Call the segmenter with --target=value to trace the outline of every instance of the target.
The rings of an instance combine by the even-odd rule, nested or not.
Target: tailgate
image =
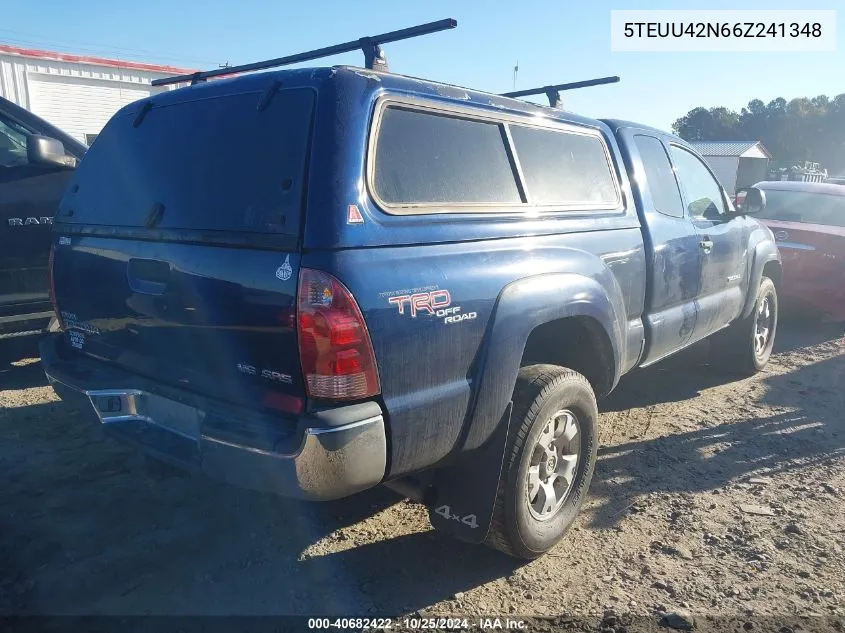
[[[299,267],[299,239],[315,94],[311,89],[280,89],[268,105],[257,107],[265,88],[253,82],[254,89],[233,93],[212,84],[164,95],[121,111],[105,127],[81,163],[60,208],[54,231],[54,295],[71,347],[148,377],[235,402],[292,410],[301,405],[303,390],[295,328],[296,287]]]
[[[150,378],[242,404],[285,407],[285,397],[304,394],[298,358],[295,325],[296,274],[299,266],[299,255],[216,246],[148,242],[81,236],[57,238],[66,243],[55,247],[54,269],[56,301],[71,348],[108,361]]]

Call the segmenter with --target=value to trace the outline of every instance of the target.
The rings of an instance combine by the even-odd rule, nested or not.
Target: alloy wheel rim
[[[755,354],[758,358],[763,355],[770,341],[773,325],[774,312],[772,308],[770,295],[766,295],[758,307],[754,338],[754,348]]]
[[[553,414],[549,419],[538,437],[531,454],[526,485],[526,496],[529,510],[534,519],[547,520],[554,516],[563,505],[572,489],[575,475],[580,456],[581,433],[579,420],[573,412],[567,409],[562,409]]]

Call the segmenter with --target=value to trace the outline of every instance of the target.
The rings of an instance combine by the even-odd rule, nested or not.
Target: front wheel
[[[597,428],[598,414],[595,395],[587,379],[576,371],[553,365],[533,365],[520,369],[513,398],[513,416],[490,530],[485,543],[516,558],[533,559],[548,551],[562,538],[577,516],[591,481],[597,453]]]
[[[778,322],[778,299],[775,284],[769,277],[763,277],[759,286],[752,312],[748,317],[741,319],[729,327],[719,343],[718,349],[725,361],[726,369],[749,375],[759,372],[766,366],[772,354]]]

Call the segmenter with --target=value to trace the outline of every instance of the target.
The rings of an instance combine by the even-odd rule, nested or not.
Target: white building
[[[121,107],[131,102],[177,86],[155,88],[150,85],[153,79],[194,72],[190,70],[166,66],[36,50],[0,44],[0,95],[40,116],[72,136],[89,145],[112,115]]]
[[[749,186],[767,179],[769,161],[772,157],[760,141],[698,141],[690,143],[702,156],[729,194],[733,195],[738,187]]]

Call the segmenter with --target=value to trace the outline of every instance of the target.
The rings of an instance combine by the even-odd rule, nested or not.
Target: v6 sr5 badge
[[[450,292],[444,288],[431,291],[409,294],[402,294],[389,297],[388,302],[396,307],[399,315],[409,315],[412,319],[420,316],[439,319],[446,325],[454,324],[477,318],[477,312],[463,312],[461,307],[452,305],[452,300]]]

